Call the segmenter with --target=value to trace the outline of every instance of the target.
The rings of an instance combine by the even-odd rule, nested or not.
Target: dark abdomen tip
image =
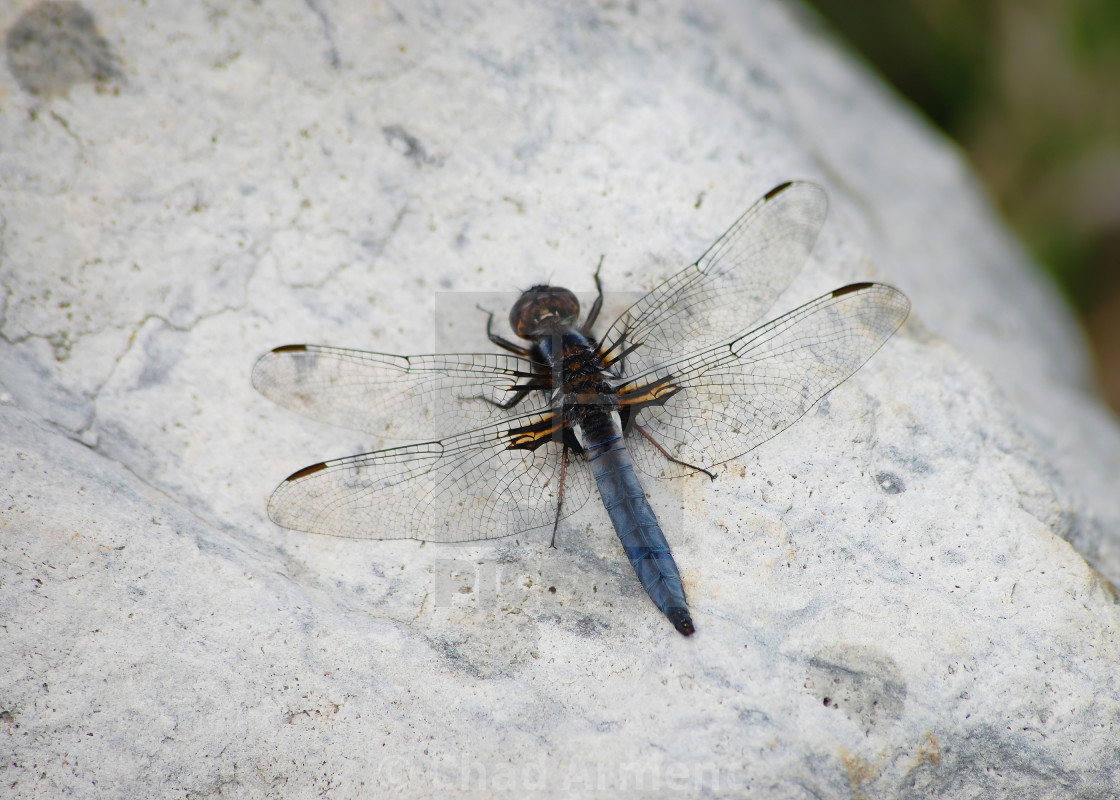
[[[676,629],[684,636],[689,636],[693,634],[695,630],[688,610],[680,608],[670,608],[666,614]]]

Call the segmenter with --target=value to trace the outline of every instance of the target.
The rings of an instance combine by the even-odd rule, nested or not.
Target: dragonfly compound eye
[[[564,288],[540,285],[532,287],[521,295],[512,308],[509,319],[511,327],[518,336],[526,340],[555,331],[567,329],[575,325],[578,320],[580,312],[579,301],[572,292]]]

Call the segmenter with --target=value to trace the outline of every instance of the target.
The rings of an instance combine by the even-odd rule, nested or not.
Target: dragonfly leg
[[[494,317],[494,313],[476,305],[477,309],[488,315],[486,330],[488,339],[494,344],[506,350],[525,357],[530,357],[531,355],[529,348],[521,346],[499,335],[492,332],[492,322]]]
[[[654,446],[664,457],[670,461],[698,472],[702,472],[714,481],[716,474],[706,469],[675,458],[668,453],[663,446],[652,437],[652,435],[641,426],[636,423],[632,426],[636,430]]]
[[[585,321],[581,327],[581,332],[590,337],[592,329],[602,308],[604,297],[600,277],[600,272],[605,256],[601,256],[594,274],[594,278],[597,289],[597,296],[591,308]]]
[[[476,395],[459,399],[482,400],[500,409],[507,410],[512,409],[524,399],[530,392],[540,387],[519,387],[515,393],[507,402],[499,402],[482,395]]]
[[[605,367],[612,368],[619,377],[625,376],[625,357],[641,346],[641,342],[626,344],[629,329],[626,329],[611,346],[604,350],[601,344],[599,353]],[[619,353],[613,353],[617,349]]]
[[[556,549],[555,540],[559,522],[561,518],[562,510],[564,485],[566,478],[567,466],[569,462],[569,453],[583,454],[584,450],[578,439],[570,428],[563,428],[562,441],[563,445],[559,486],[557,494],[557,505],[550,547]]]
[[[563,501],[563,491],[568,461],[569,448],[566,443],[563,448],[561,466],[559,486],[557,494],[557,501],[556,512],[550,544],[551,548],[556,549],[555,540],[559,522],[561,518],[561,513]]]

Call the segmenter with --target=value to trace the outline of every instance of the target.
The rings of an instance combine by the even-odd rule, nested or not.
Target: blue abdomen
[[[612,417],[602,412],[594,412],[585,418],[581,425],[586,443],[586,454],[602,499],[628,558],[651,599],[683,635],[690,635],[694,630],[679,572],[664,534],[639,482],[620,430]]]

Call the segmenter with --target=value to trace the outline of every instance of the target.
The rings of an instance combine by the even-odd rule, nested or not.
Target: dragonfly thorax
[[[609,413],[618,407],[617,393],[608,378],[597,347],[578,331],[570,330],[562,334],[538,339],[536,349],[546,363],[552,366],[553,387],[552,405],[562,407],[567,425],[580,425],[587,414],[598,411]]]

